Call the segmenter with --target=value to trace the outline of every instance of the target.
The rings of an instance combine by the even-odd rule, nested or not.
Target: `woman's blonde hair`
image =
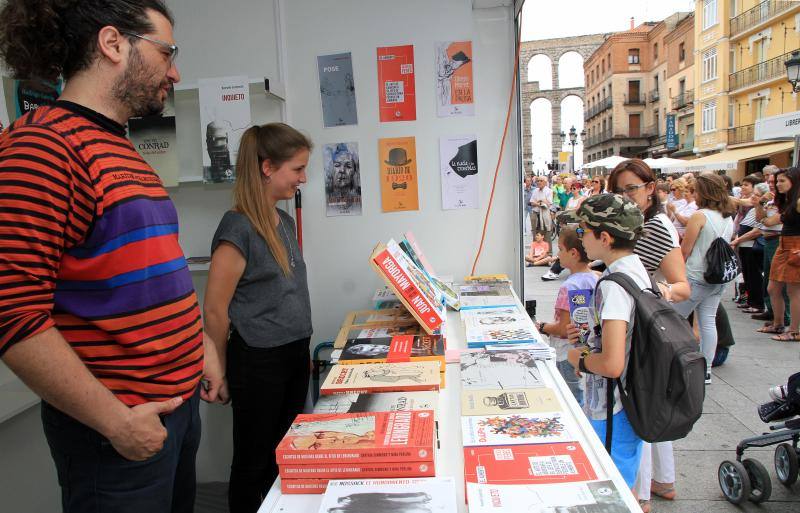
[[[274,258],[287,278],[292,274],[286,246],[279,234],[275,222],[278,218],[276,206],[268,202],[267,193],[269,182],[262,172],[262,163],[268,160],[272,167],[278,168],[291,159],[301,150],[312,150],[313,144],[309,138],[287,124],[281,123],[272,123],[264,125],[249,127],[241,137],[236,166],[236,177],[233,193],[234,209],[247,217],[258,233],[266,242]]]
[[[686,179],[682,178],[681,178],[673,180],[671,185],[675,188],[680,190],[685,191],[689,188],[689,185]]]

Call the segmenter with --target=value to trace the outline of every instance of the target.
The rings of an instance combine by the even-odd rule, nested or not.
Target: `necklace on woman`
[[[282,219],[279,220],[279,225],[286,241],[286,246],[288,250],[289,260],[290,265],[293,269],[295,266],[295,260],[291,243],[288,234],[285,229],[284,224]]]

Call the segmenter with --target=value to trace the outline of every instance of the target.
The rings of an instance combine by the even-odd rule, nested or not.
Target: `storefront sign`
[[[770,117],[757,120],[755,124],[755,134],[754,139],[757,141],[762,140],[784,138],[790,138],[800,134],[800,111],[797,111],[789,113]]]
[[[676,129],[676,117],[673,113],[666,116],[666,150],[672,150],[678,148],[678,139]]]

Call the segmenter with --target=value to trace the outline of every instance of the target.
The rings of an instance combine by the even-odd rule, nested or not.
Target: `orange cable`
[[[488,205],[484,221],[480,244],[471,269],[471,275],[475,274],[476,267],[484,246],[489,217],[492,208],[496,185],[496,183],[503,157],[506,138],[507,137],[513,103],[516,91],[516,82],[518,73],[521,45],[521,38],[522,18],[520,15],[517,29],[518,31],[516,39],[516,55],[511,87],[509,98],[507,114],[503,134],[501,141],[501,146],[495,171]]]

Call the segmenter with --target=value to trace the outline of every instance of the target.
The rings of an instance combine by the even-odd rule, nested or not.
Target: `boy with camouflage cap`
[[[595,324],[601,326],[601,334],[590,339],[590,348],[572,348],[568,354],[568,360],[580,375],[585,375],[584,411],[601,440],[605,440],[606,426],[606,394],[607,378],[620,378],[624,385],[630,353],[635,311],[634,299],[617,283],[606,280],[599,284],[595,292],[596,317]],[[642,290],[651,287],[651,280],[645,268],[633,250],[643,230],[644,218],[636,204],[621,195],[603,194],[587,198],[577,210],[561,213],[559,221],[579,224],[578,230],[588,257],[593,260],[601,260],[608,266],[603,276],[616,272],[627,274]],[[642,442],[629,423],[617,390],[615,386],[614,399],[611,457],[628,485],[633,488],[641,458]],[[569,331],[571,343],[577,342],[577,330],[572,325]]]

